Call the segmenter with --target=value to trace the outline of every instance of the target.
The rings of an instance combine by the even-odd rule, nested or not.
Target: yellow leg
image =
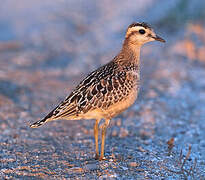
[[[101,154],[99,160],[103,160],[104,158],[104,148],[105,144],[106,130],[109,124],[110,120],[111,119],[106,119],[104,125],[103,123],[102,132],[102,137],[101,150]]]
[[[98,125],[100,120],[96,120],[94,127],[94,133],[95,141],[96,155],[96,159],[100,158],[99,157],[99,153],[98,142]]]

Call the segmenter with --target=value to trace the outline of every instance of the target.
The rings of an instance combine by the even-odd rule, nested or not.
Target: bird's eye
[[[141,29],[139,31],[140,34],[145,34],[145,30]]]

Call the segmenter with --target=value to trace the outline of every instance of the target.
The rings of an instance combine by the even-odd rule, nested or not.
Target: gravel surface
[[[39,0],[27,2],[23,0],[24,4],[21,8],[18,4],[8,0],[0,10],[0,128],[0,179],[156,179],[205,179],[205,52],[205,23],[202,21],[204,17],[204,0],[188,1],[183,0],[163,1],[160,6],[163,10],[159,11],[159,0],[140,0],[137,4],[133,1],[112,2],[103,0],[102,4],[71,1],[51,2],[47,0],[43,3]],[[141,19],[150,22],[161,36],[167,40],[167,44],[153,43],[144,46],[141,55],[141,90],[138,99],[135,104],[112,121],[107,133],[106,146],[106,160],[100,162],[94,159],[95,153],[93,131],[94,120],[66,121],[53,121],[40,128],[30,129],[29,124],[42,118],[63,99],[74,88],[84,75],[110,60],[119,51],[127,25]]]

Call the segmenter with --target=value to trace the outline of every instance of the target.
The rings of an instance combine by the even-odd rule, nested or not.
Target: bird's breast
[[[113,117],[119,114],[124,111],[128,108],[134,103],[137,98],[138,92],[138,87],[134,87],[130,92],[128,95],[128,96],[125,97],[120,101],[115,104],[111,105],[105,112],[106,112],[105,116],[108,115],[112,118]]]

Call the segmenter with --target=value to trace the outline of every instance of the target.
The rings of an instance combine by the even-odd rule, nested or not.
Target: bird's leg
[[[106,130],[109,124],[110,120],[111,119],[105,119],[105,122],[102,127],[102,137],[101,150],[101,154],[99,160],[103,160],[104,158],[104,150],[105,142],[106,134]]]
[[[98,125],[100,120],[97,119],[94,126],[94,131],[95,143],[96,153],[96,157],[94,158],[98,159],[99,158],[99,154],[98,141]]]

